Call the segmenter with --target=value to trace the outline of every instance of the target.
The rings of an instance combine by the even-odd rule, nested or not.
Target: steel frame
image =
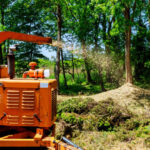
[[[78,149],[67,144],[57,140],[55,140],[54,136],[50,137],[46,136],[47,137],[42,137],[44,136],[43,131],[43,129],[39,129],[39,127],[36,131],[36,134],[35,134],[31,131],[25,131],[18,133],[10,135],[5,136],[0,138],[0,148],[3,147],[43,147],[47,148],[49,150],[78,150]]]

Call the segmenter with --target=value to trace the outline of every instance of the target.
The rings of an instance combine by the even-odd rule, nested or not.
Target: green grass
[[[66,74],[67,82],[68,87],[65,87],[64,82],[64,78],[62,74],[60,74],[60,94],[63,95],[70,95],[74,96],[79,95],[87,95],[96,94],[102,92],[101,86],[98,84],[87,83],[86,79],[84,75],[84,74],[81,73],[79,76],[76,73],[75,75],[75,79],[73,80],[71,75],[70,74]],[[116,88],[116,86],[110,83],[105,83],[105,88],[106,90],[110,90]],[[53,79],[55,78],[53,73],[50,78]]]
[[[135,81],[134,84],[139,87],[142,88],[146,89],[150,89],[150,81]]]

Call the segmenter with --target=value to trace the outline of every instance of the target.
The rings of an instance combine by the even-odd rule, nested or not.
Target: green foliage
[[[60,94],[65,95],[84,95],[82,94],[87,95],[94,94],[98,93],[102,91],[99,85],[97,85],[89,84],[84,81],[84,82],[82,82],[83,80],[80,78],[81,79],[80,82],[81,83],[77,83],[73,81],[72,83],[71,80],[68,82],[68,87],[70,88],[65,88],[63,82],[63,80],[60,81],[62,81],[60,87]]]
[[[145,79],[147,81],[150,72],[149,61],[149,23],[149,2],[140,0],[137,1],[133,0],[127,1],[111,0],[107,1],[99,0],[93,0],[89,1],[85,0],[80,1],[76,0],[55,1],[53,0],[49,1],[41,0],[0,0],[0,31],[7,31],[7,30],[45,36],[50,36],[54,39],[57,39],[57,30],[58,32],[57,23],[57,6],[60,5],[62,14],[62,41],[69,41],[73,47],[72,53],[73,51],[74,62],[71,61],[71,52],[66,52],[67,57],[64,61],[66,75],[69,74],[73,77],[67,77],[67,80],[75,91],[69,91],[65,93],[64,87],[62,87],[64,80],[60,79],[61,88],[60,93],[65,94],[78,94],[81,89],[81,93],[96,93],[101,91],[101,87],[97,87],[101,79],[104,80],[104,88],[108,84],[117,84],[116,78],[118,79],[122,78],[124,74],[124,70],[120,70],[120,65],[122,69],[124,65],[124,59],[125,35],[125,31],[130,25],[132,28],[131,45],[132,43],[131,58],[132,67],[134,70],[134,76],[136,81],[141,82]],[[18,76],[23,72],[18,70],[27,69],[27,64],[31,61],[37,61],[44,58],[40,51],[48,47],[37,46],[29,44],[21,43],[18,51],[16,55],[16,69]],[[85,44],[87,54],[92,51],[96,52],[96,54],[107,54],[113,57],[115,62],[114,65],[108,63],[111,69],[108,72],[107,67],[98,66],[100,67],[95,66],[97,59],[93,61],[88,61],[86,66],[85,59],[87,56],[82,54],[84,42]],[[2,56],[5,64],[6,60],[6,54],[10,45],[18,42],[10,41],[4,43],[2,47]],[[86,69],[88,65],[94,84],[94,90],[90,87],[91,85],[87,84],[87,76]],[[46,60],[48,62],[40,61],[41,66],[48,67],[55,64],[51,64]],[[125,11],[128,7],[130,10],[130,16],[128,20],[125,16]],[[92,74],[97,74],[101,70],[102,72],[102,77],[95,76]],[[113,78],[112,80],[108,80],[109,72]],[[63,50],[69,47],[67,43]],[[76,86],[81,86],[78,91]],[[122,76],[119,76],[118,69]],[[75,74],[73,74],[73,69],[74,67]],[[56,48],[51,48],[52,50],[56,50]],[[118,70],[116,70],[116,65]]]
[[[109,121],[105,120],[107,121],[100,119],[98,122],[98,123],[97,127],[99,131],[112,131],[113,129],[113,128]]]
[[[80,130],[82,127],[83,123],[83,119],[80,117],[79,117],[72,113],[62,113],[60,117],[60,119],[64,120],[64,121],[72,126],[77,126]]]
[[[62,120],[66,122],[66,123],[72,125],[70,126],[75,126],[75,128],[80,129],[84,128],[88,126],[86,122],[88,122],[89,118],[88,120],[85,118],[81,116],[78,116],[82,114],[83,115],[87,114],[97,103],[92,99],[88,98],[84,99],[78,98],[79,99],[75,98],[73,98],[62,102],[58,104],[57,112],[57,116],[58,120]],[[94,124],[92,125],[90,120],[90,123],[88,128],[94,128]]]
[[[75,110],[75,112],[67,108],[63,107],[61,108],[67,111],[62,112],[59,118],[59,126],[63,124],[63,128],[66,130],[62,132],[62,130],[58,134],[59,138],[63,135],[67,136],[71,136],[73,140],[76,139],[81,145],[79,146],[85,147],[88,140],[88,143],[91,143],[86,147],[90,148],[88,147],[92,144],[101,147],[102,145],[106,145],[109,144],[112,149],[112,145],[117,145],[115,144],[119,142],[124,144],[128,143],[127,144],[128,147],[131,143],[131,147],[142,139],[142,144],[143,142],[145,147],[149,147],[150,143],[149,135],[150,131],[150,122],[149,118],[142,116],[137,116],[132,114],[127,108],[120,105],[113,100],[112,99],[108,99],[103,101],[99,101],[93,105],[90,105],[91,101],[88,102],[89,104],[89,108],[87,113],[87,108],[83,107],[85,109],[84,112],[77,114]],[[59,103],[60,107],[62,103],[65,105],[70,106],[67,104],[71,103],[74,107],[75,100],[78,104],[81,100],[76,98],[76,99],[69,100],[71,99],[65,101],[65,103],[63,102]],[[86,105],[87,101],[87,100],[82,99],[82,100]],[[86,142],[86,144],[84,143],[82,146],[82,142]],[[108,149],[104,146],[105,148],[103,149]],[[101,142],[100,141],[103,143],[99,144]],[[64,122],[61,121],[63,120]]]
[[[39,64],[38,63],[39,68],[47,68],[54,67],[54,62],[53,62],[48,59],[40,59],[38,60]]]
[[[96,116],[97,120],[96,126],[99,131],[113,131],[116,127],[121,125],[122,122],[124,122],[132,116],[132,115],[127,109],[122,107],[122,108],[115,103],[110,99],[107,99],[109,100],[100,103],[92,109],[91,110],[90,112]]]
[[[120,106],[119,106],[111,100],[110,100],[99,102],[99,104],[92,99],[88,98],[84,99],[78,98],[73,98],[62,102],[58,104],[57,115],[58,119],[63,119],[64,121],[73,125],[74,123],[81,124],[77,122],[81,119],[83,129],[88,130],[108,131],[112,131],[116,129],[115,128],[119,126],[133,115],[129,112],[129,111],[122,107],[120,111]],[[80,119],[78,121],[76,118],[77,117]],[[80,117],[77,116],[79,116],[80,114]]]
[[[150,137],[148,136],[150,132],[150,125],[147,125],[149,126],[145,126],[140,128],[139,129],[137,132],[137,136],[140,137]]]
[[[71,99],[70,99],[59,104],[58,105],[57,111],[58,115],[61,115],[62,112],[71,112],[69,113],[73,112],[79,114],[84,113],[82,112],[87,113],[90,109],[90,108],[94,106],[95,104],[96,106],[96,104],[93,99],[89,98],[84,99],[80,98],[73,98]]]

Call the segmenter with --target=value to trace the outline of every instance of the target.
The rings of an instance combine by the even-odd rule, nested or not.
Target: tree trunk
[[[107,49],[106,42],[107,36],[106,31],[107,33],[106,26],[106,16],[107,15],[103,14],[102,27],[103,25],[103,41],[105,44],[105,51],[107,54]]]
[[[112,26],[112,24],[113,18],[112,21],[109,21],[107,35],[109,36],[106,36],[105,50],[107,55],[110,55],[111,53],[110,46],[111,42],[110,44],[111,37],[110,33]],[[111,68],[108,68],[106,72],[106,81],[110,83],[112,83],[111,72]]]
[[[98,52],[98,41],[99,27],[99,20],[96,20],[94,24],[95,28],[94,39],[94,44],[95,46],[94,51]]]
[[[63,52],[61,48],[61,54],[62,66],[63,73],[64,79],[64,84],[66,88],[68,88],[67,83],[65,71],[64,63]]]
[[[132,72],[130,60],[130,54],[131,40],[131,25],[129,25],[126,27],[125,34],[125,61],[126,75],[126,83],[133,83],[132,76]],[[130,8],[125,8],[125,12],[124,15],[127,21],[130,22]]]
[[[72,76],[74,81],[74,74],[75,70],[74,67],[75,69],[74,62],[74,56],[72,52]]]
[[[82,44],[83,56],[85,65],[85,69],[87,74],[87,80],[90,84],[92,81],[90,73],[89,64],[88,63],[87,54],[85,42],[86,41],[82,40]]]
[[[149,36],[148,34],[149,38],[148,36],[149,47],[150,49],[150,0],[149,0],[149,4],[148,7],[149,5],[148,10],[149,23]]]
[[[150,0],[149,0],[148,11],[149,23],[149,31],[150,29]]]
[[[60,41],[61,41],[61,32],[62,24],[61,11],[61,7],[58,3],[57,8],[57,25],[58,31],[57,40]],[[58,93],[59,91],[59,80],[60,66],[60,50],[61,50],[58,46],[57,50],[56,63],[56,75],[55,76],[58,83],[57,84],[58,88],[57,86],[58,89]]]
[[[4,8],[1,7],[1,23],[4,27]]]
[[[113,18],[111,22],[110,20],[108,24],[108,28],[107,35],[109,36],[106,36],[106,41],[107,39],[106,44],[105,48],[106,46],[106,52],[109,56],[111,53],[110,47],[111,41],[110,43],[111,39],[111,35],[110,32],[112,28],[112,26]]]
[[[99,66],[99,71],[98,69],[99,73],[100,84],[102,91],[106,91],[105,87],[104,89],[104,84],[102,76],[102,72],[100,68]]]

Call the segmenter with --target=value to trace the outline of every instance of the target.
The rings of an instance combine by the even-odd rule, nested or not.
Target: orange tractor
[[[43,69],[35,69],[36,63],[34,62],[30,63],[31,70],[25,71],[22,78],[15,78],[15,57],[13,53],[13,49],[10,48],[7,58],[8,65],[1,65],[0,68],[0,150],[2,146],[3,147],[44,147],[50,150],[80,150],[82,149],[64,137],[61,142],[54,139],[55,133],[55,128],[57,100],[57,81],[54,79],[44,79],[44,73],[45,73]],[[6,40],[18,40],[22,41],[35,43],[40,44],[52,44],[52,39],[50,38],[24,34],[20,33],[10,32],[0,32],[0,44]],[[31,78],[26,78],[28,76]]]

